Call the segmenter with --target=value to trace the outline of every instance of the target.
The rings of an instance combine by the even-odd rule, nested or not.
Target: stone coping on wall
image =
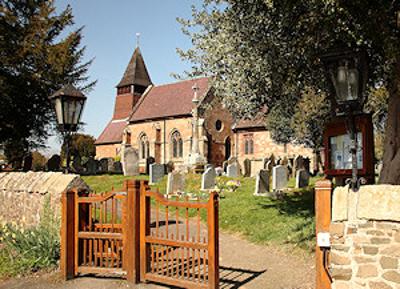
[[[400,222],[400,186],[390,185],[364,185],[366,186],[361,186],[359,192],[352,192],[348,186],[335,188],[333,194],[332,217],[332,222],[345,221],[370,220],[391,221]]]

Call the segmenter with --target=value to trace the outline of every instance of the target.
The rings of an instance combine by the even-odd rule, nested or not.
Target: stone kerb
[[[339,187],[334,190],[332,208],[332,221],[330,229],[331,237],[331,271],[333,279],[332,289],[348,288],[391,289],[400,288],[400,186],[380,185],[364,186],[356,193],[349,191],[347,187]]]
[[[0,173],[0,223],[15,223],[23,227],[30,227],[38,224],[40,220],[40,215],[47,197],[49,198],[50,204],[56,215],[60,215],[60,200],[62,192],[73,187],[85,190],[90,189],[78,175],[70,174],[67,175],[60,172],[33,172],[20,172]]]

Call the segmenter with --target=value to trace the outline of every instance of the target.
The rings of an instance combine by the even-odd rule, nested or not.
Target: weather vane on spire
[[[136,33],[136,45],[137,49],[139,46],[140,36],[141,34],[140,33]]]

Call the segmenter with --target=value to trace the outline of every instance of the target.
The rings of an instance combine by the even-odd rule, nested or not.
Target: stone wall
[[[0,173],[0,223],[14,223],[23,227],[27,227],[37,225],[40,220],[40,215],[47,197],[49,199],[51,208],[58,216],[60,213],[60,201],[61,193],[65,190],[73,187],[77,187],[81,189],[90,189],[78,175],[70,174],[66,175],[59,172],[11,172],[9,173]]]
[[[332,221],[330,229],[331,237],[331,258],[330,267],[333,279],[332,289],[355,289],[359,288],[378,289],[400,289],[400,186],[381,185],[363,186],[358,193],[348,191],[347,187],[337,187],[333,193],[332,214]]]

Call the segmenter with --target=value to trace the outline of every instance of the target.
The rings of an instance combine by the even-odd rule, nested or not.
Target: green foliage
[[[87,162],[89,158],[93,157],[96,155],[96,151],[94,143],[95,142],[95,138],[93,136],[85,134],[77,133],[73,135],[72,136],[72,140],[71,138],[70,143],[69,150],[70,156],[76,157],[81,159],[82,164],[83,163]],[[64,160],[65,158],[65,151],[66,147],[65,142],[62,146],[61,151],[61,156]]]
[[[56,267],[60,256],[59,227],[59,220],[56,219],[53,211],[50,207],[50,202],[48,197],[44,204],[41,214],[41,219],[40,224],[36,227],[24,230],[24,229],[14,224],[5,224],[0,229],[1,244],[0,255],[0,276],[12,276],[17,274],[35,271],[42,269]]]
[[[38,151],[34,151],[33,153],[32,151],[32,167],[33,171],[40,171],[44,170],[47,162],[47,158],[39,152]]]
[[[293,132],[288,125],[293,109],[301,98],[301,92],[307,87],[328,92],[328,86],[319,56],[325,53],[331,48],[337,46],[356,48],[365,47],[369,57],[369,88],[379,84],[387,85],[394,82],[396,63],[400,61],[400,32],[396,25],[396,13],[400,8],[400,1],[346,1],[326,0],[322,1],[304,0],[206,0],[199,8],[193,7],[192,17],[188,19],[177,19],[182,25],[183,33],[189,36],[194,46],[187,50],[177,49],[180,56],[192,64],[192,70],[187,72],[187,76],[202,75],[213,76],[213,85],[216,90],[216,94],[222,96],[228,108],[238,117],[255,115],[261,107],[267,106],[271,114],[269,124],[273,136],[280,142],[285,142],[293,136]],[[277,112],[276,109],[288,109],[287,115]],[[309,139],[303,135],[299,141],[308,143]],[[310,122],[306,115],[304,122]],[[313,143],[320,142],[316,138]]]
[[[30,149],[41,146],[52,131],[52,125],[54,118],[54,110],[48,98],[54,92],[65,84],[70,83],[77,85],[84,89],[90,89],[95,82],[88,82],[87,72],[91,62],[81,63],[85,48],[80,47],[82,38],[82,28],[66,33],[74,23],[72,11],[69,6],[58,14],[52,0],[34,0],[30,1],[10,0],[2,0],[0,4],[0,33],[1,37],[0,46],[0,107],[5,109],[0,110],[0,142],[5,145],[6,155],[10,162],[19,164],[19,161]]]
[[[329,103],[325,94],[321,92],[317,92],[310,88],[306,88],[302,95],[302,97],[298,103],[294,114],[292,118],[291,125],[293,129],[296,140],[310,148],[313,148],[315,151],[320,149],[323,145],[323,131],[326,124],[329,120],[331,112]]]

